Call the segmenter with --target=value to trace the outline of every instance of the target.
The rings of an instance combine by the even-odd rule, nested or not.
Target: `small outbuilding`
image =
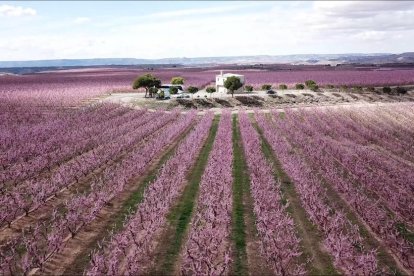
[[[224,83],[228,77],[234,76],[239,78],[240,79],[243,86],[234,92],[237,93],[243,92],[244,88],[245,80],[244,75],[242,75],[230,73],[223,74],[223,71],[220,71],[220,75],[216,75],[216,91],[217,93],[226,94],[228,93],[228,90],[224,87]]]

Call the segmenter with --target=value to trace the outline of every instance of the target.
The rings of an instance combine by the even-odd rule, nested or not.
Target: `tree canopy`
[[[236,90],[237,90],[243,86],[242,82],[241,82],[240,78],[239,78],[235,76],[231,76],[226,79],[224,83],[224,87],[230,91],[233,97],[235,89]]]
[[[263,89],[261,90],[270,90],[272,87],[272,85],[268,84],[263,84],[261,88]]]
[[[171,94],[177,94],[178,92],[178,88],[173,86],[174,87],[170,87],[169,90]]]
[[[300,83],[297,83],[295,86],[295,88],[299,90],[303,90],[305,88],[304,84]]]
[[[216,92],[216,88],[214,87],[207,87],[206,90],[206,92],[210,94],[210,95],[215,92]]]
[[[214,87],[207,87],[206,90],[207,93],[212,93],[216,92],[216,88]]]
[[[180,84],[183,85],[185,80],[183,79],[185,78],[179,77],[173,77],[171,80],[171,84],[175,84],[176,85]]]
[[[136,78],[133,83],[132,88],[135,89],[141,88],[145,88],[146,92],[145,97],[147,97],[147,93],[151,87],[159,87],[161,84],[161,80],[150,74],[145,74]],[[152,93],[149,94],[152,96]]]
[[[247,92],[252,92],[253,90],[253,86],[249,85],[247,85],[246,84],[245,89]]]
[[[188,92],[192,94],[196,93],[196,91],[197,93],[199,89],[198,88],[193,86],[189,86],[187,89]]]
[[[316,82],[313,80],[307,80],[306,79],[305,84],[308,88],[312,88],[311,87],[316,85]]]

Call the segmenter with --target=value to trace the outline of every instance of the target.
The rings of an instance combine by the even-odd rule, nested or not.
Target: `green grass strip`
[[[320,183],[324,189],[326,189],[328,198],[330,202],[335,202],[344,212],[349,221],[359,227],[359,231],[364,240],[365,245],[368,246],[368,249],[377,249],[377,254],[378,266],[387,270],[396,275],[403,275],[403,272],[399,269],[397,264],[391,255],[387,251],[384,246],[379,243],[377,239],[373,236],[367,228],[362,222],[363,220],[348,204],[336,191],[333,187],[333,184],[328,182],[321,174],[320,177]],[[397,224],[398,230],[406,239],[410,237],[410,232],[407,231],[403,224]],[[305,155],[304,159],[306,163],[311,164],[311,162]],[[411,240],[413,237],[411,234]]]
[[[212,148],[215,138],[220,118],[220,115],[215,115],[209,135],[206,141],[194,166],[187,177],[188,182],[180,199],[177,205],[173,207],[167,218],[173,230],[168,237],[169,238],[162,241],[163,252],[160,255],[155,264],[155,270],[149,274],[153,275],[170,275],[174,274],[174,265],[176,264],[188,227],[189,223],[191,219],[199,188],[199,184],[206,165],[207,165],[209,154]]]
[[[233,184],[233,200],[232,223],[232,239],[235,246],[233,270],[233,275],[247,275],[248,273],[247,267],[246,238],[246,226],[244,218],[245,211],[243,201],[244,194],[248,192],[250,180],[247,171],[247,165],[244,158],[240,132],[238,125],[237,115],[233,115],[233,120],[232,124],[233,132],[233,175],[234,179]]]
[[[81,254],[75,261],[72,266],[65,271],[64,274],[70,275],[82,275],[85,269],[90,261],[89,253],[98,248],[98,241],[103,240],[104,238],[108,239],[113,234],[118,232],[123,229],[124,222],[127,220],[128,216],[133,214],[137,210],[137,206],[141,203],[144,197],[144,193],[149,184],[153,182],[157,177],[158,172],[169,158],[174,154],[177,147],[178,147],[179,143],[166,152],[160,159],[155,168],[151,170],[147,176],[142,180],[135,191],[132,192],[128,198],[123,204],[119,212],[113,215],[112,215],[110,223],[108,225],[107,229],[110,229],[112,231],[106,231],[97,237],[95,242],[86,253]],[[186,136],[191,129],[191,128],[186,131],[186,133],[180,140]]]
[[[333,264],[332,259],[328,254],[320,249],[320,245],[322,241],[317,229],[316,228],[307,217],[307,213],[301,205],[301,201],[293,183],[285,172],[267,140],[265,138],[262,131],[254,120],[253,114],[252,117],[253,125],[257,130],[260,136],[262,143],[262,150],[266,158],[273,163],[275,170],[274,172],[276,180],[280,179],[281,187],[281,202],[284,206],[288,201],[289,203],[287,210],[291,215],[294,220],[301,242],[303,254],[299,257],[298,262],[302,263],[306,263],[308,258],[312,258],[314,260],[308,263],[307,264],[306,269],[310,275],[339,275]]]

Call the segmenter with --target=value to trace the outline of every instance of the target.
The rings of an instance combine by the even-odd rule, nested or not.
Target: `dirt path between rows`
[[[116,158],[100,166],[93,171],[79,179],[79,182],[74,182],[61,190],[47,199],[45,203],[36,209],[31,211],[27,216],[23,215],[14,220],[10,228],[6,226],[0,230],[0,245],[2,245],[6,242],[22,234],[22,231],[34,225],[39,221],[47,219],[53,211],[63,205],[65,201],[69,199],[73,195],[78,192],[89,188],[90,181],[102,173],[106,169],[119,162],[133,150],[143,146],[147,142],[156,137],[157,133],[164,128],[160,128],[160,129],[131,146],[122,150]]]
[[[181,275],[181,251],[187,239],[190,230],[189,226],[197,209],[199,186],[201,179],[208,161],[208,158],[212,149],[218,128],[219,117],[215,116],[208,136],[193,167],[189,171],[187,176],[184,190],[181,196],[176,203],[167,216],[168,221],[165,227],[157,241],[157,246],[154,252],[154,262],[147,267],[148,275]]]
[[[399,259],[378,235],[374,233],[367,223],[363,219],[346,200],[340,192],[336,189],[334,185],[325,179],[322,175],[319,168],[301,152],[300,147],[292,143],[292,141],[285,137],[293,147],[296,153],[300,155],[309,166],[318,172],[317,176],[319,177],[321,185],[326,191],[327,199],[333,207],[338,208],[345,214],[349,221],[358,226],[361,234],[364,238],[363,242],[367,247],[367,249],[378,249],[378,256],[379,266],[386,267],[392,271],[397,269],[405,274],[410,275],[410,274],[401,263]],[[273,119],[271,123],[275,123]]]
[[[103,239],[107,234],[109,225],[117,219],[119,213],[122,209],[123,205],[133,193],[143,185],[143,180],[150,175],[156,173],[159,164],[164,155],[165,155],[172,151],[191,129],[194,125],[194,120],[191,125],[177,138],[156,158],[150,163],[145,173],[137,178],[131,181],[122,192],[115,197],[108,205],[103,208],[97,218],[93,222],[86,226],[73,238],[68,240],[63,250],[52,257],[44,266],[44,272],[37,272],[37,274],[42,275],[78,274],[83,272],[84,267],[80,267],[76,264],[85,264],[84,260],[78,260],[81,255],[83,259],[88,257],[91,250],[95,247],[96,243]]]
[[[300,197],[297,193],[294,183],[284,171],[280,162],[277,158],[270,145],[264,136],[255,119],[252,118],[254,126],[258,131],[262,142],[262,148],[266,157],[273,164],[276,181],[280,182],[281,188],[281,193],[283,200],[286,200],[289,204],[287,210],[294,220],[295,226],[301,240],[301,249],[304,254],[298,258],[300,262],[306,264],[306,269],[310,274],[323,275],[333,275],[338,274],[338,270],[334,267],[332,258],[322,244],[322,234],[312,223],[308,218],[306,211],[303,207]]]
[[[236,115],[233,115],[233,120],[232,124],[233,130],[233,141],[234,163],[233,173],[234,177],[233,190],[233,218],[232,222],[233,252],[233,263],[232,272],[236,275],[272,275],[271,269],[267,266],[265,258],[260,254],[260,243],[256,227],[256,218],[254,212],[254,201],[251,195],[250,186],[250,178],[240,134],[239,123]]]

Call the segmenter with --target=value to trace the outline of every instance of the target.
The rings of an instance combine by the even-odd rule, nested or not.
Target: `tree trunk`
[[[145,92],[146,90],[145,94],[145,98],[147,98],[148,88],[145,88]]]

